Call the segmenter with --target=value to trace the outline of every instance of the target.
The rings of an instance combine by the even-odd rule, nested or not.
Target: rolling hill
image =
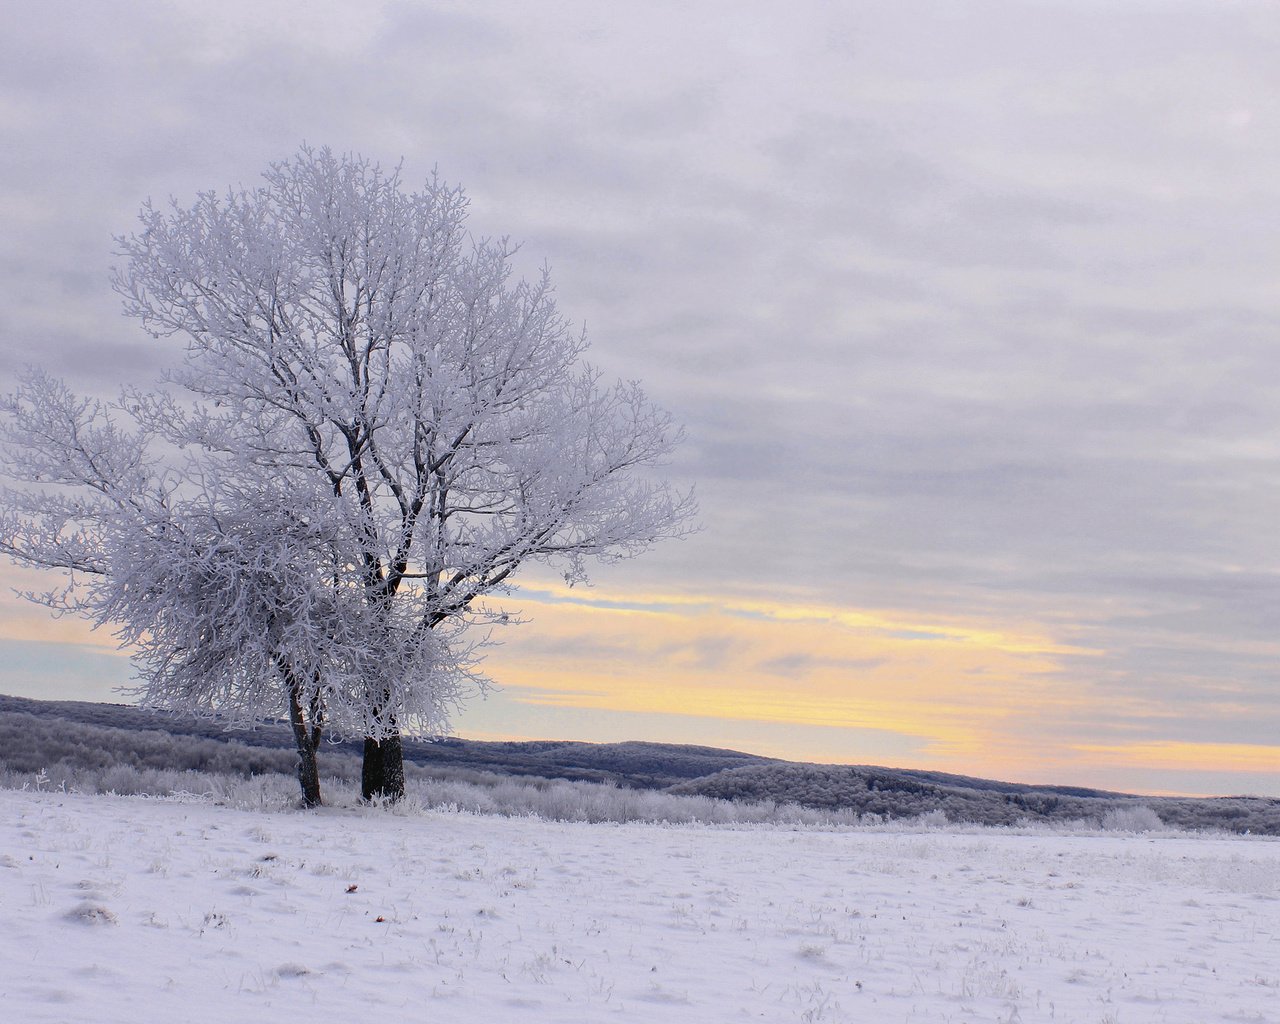
[[[496,742],[448,738],[404,741],[407,768],[427,775],[453,777],[501,777],[593,783],[742,802],[772,802],[893,819],[941,812],[950,820],[987,825],[1011,825],[1021,822],[1103,821],[1139,809],[1173,827],[1280,835],[1280,800],[1252,797],[1202,798],[1147,797],[1076,787],[1011,783],[929,771],[871,766],[796,763],[713,747],[643,742],[597,744],[571,741]],[[113,765],[245,774],[292,774],[294,761],[292,734],[284,723],[263,722],[253,729],[227,730],[219,721],[158,712],[120,704],[36,700],[0,695],[0,766],[13,772],[35,772],[55,764],[79,768],[104,768]],[[360,744],[336,742],[322,750],[322,770],[341,779],[358,779]]]

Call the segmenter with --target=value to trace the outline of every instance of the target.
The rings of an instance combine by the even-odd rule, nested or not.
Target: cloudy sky
[[[874,763],[1141,791],[1280,794],[1280,69],[1280,8],[1268,1],[768,2],[179,2],[44,2],[0,7],[0,265],[0,382],[37,361],[89,392],[150,379],[179,353],[122,318],[107,282],[114,234],[130,230],[140,202],[244,183],[306,141],[402,165],[411,183],[436,168],[471,194],[473,231],[521,240],[528,269],[549,261],[563,310],[589,328],[595,362],[617,376],[636,377],[688,427],[688,442],[668,472],[700,495],[703,530],[567,591],[534,572],[511,602],[529,617],[488,663],[502,689],[457,718],[460,735],[694,741],[808,760]],[[0,606],[0,693],[107,700],[130,672],[111,640],[7,598]]]

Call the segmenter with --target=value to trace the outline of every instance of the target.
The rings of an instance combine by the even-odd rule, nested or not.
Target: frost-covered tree
[[[367,160],[303,148],[292,160],[270,167],[258,189],[202,194],[191,208],[143,206],[140,231],[118,240],[125,262],[113,278],[127,311],[155,336],[185,339],[185,361],[160,391],[126,393],[112,410],[84,402],[37,373],[9,400],[9,473],[27,484],[7,491],[0,546],[21,561],[71,571],[70,589],[42,597],[117,624],[122,640],[139,648],[144,698],[168,706],[266,713],[285,702],[297,735],[317,735],[320,726],[365,736],[364,796],[402,794],[401,730],[439,730],[453,705],[484,682],[474,671],[475,651],[498,618],[481,603],[529,560],[556,563],[571,582],[584,579],[586,560],[626,558],[689,528],[694,502],[643,472],[670,453],[681,433],[634,381],[610,386],[583,359],[586,341],[558,311],[546,272],[533,282],[513,279],[511,245],[468,235],[465,194],[434,177],[415,193]],[[53,427],[33,431],[37,406]]]
[[[244,482],[234,478],[238,460],[204,446],[183,457],[173,447],[187,421],[172,402],[131,394],[112,407],[74,396],[63,384],[32,370],[15,393],[1,401],[7,474],[28,484],[0,492],[0,548],[23,563],[66,571],[68,578],[60,588],[25,595],[59,612],[78,612],[111,629],[131,651],[141,681],[137,692],[152,706],[219,715],[225,721],[251,724],[265,715],[286,714],[293,728],[304,805],[320,804],[317,748],[326,725],[340,734],[365,735],[374,725],[367,701],[369,678],[399,678],[416,726],[434,731],[447,725],[449,709],[475,686],[467,642],[438,629],[418,637],[402,616],[372,613],[329,512],[327,491],[306,497],[299,479],[282,488],[285,477]]]

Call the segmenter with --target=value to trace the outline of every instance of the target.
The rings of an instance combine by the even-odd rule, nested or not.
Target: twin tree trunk
[[[317,752],[322,736],[323,706],[318,697],[313,699],[305,709],[302,700],[303,689],[293,671],[282,659],[277,659],[277,667],[288,683],[290,720],[298,756],[298,775],[304,808],[314,808],[322,804],[317,757]],[[405,797],[405,782],[402,739],[394,716],[390,721],[390,734],[380,740],[366,736],[364,744],[361,783],[362,799],[367,802],[376,801],[395,802]]]
[[[405,796],[405,782],[402,740],[398,732],[380,741],[367,737],[364,742],[361,786],[362,800],[396,802]],[[322,805],[317,756],[321,732],[319,725],[308,726],[298,701],[291,695],[290,716],[298,757],[298,776],[302,793],[303,808],[312,808]]]
[[[364,744],[361,784],[362,798],[367,802],[376,800],[394,802],[404,797],[405,793],[402,740],[398,733],[379,741],[366,737]],[[305,808],[312,808],[322,805],[317,756],[320,729],[307,727],[296,701],[291,701],[291,719],[299,761],[297,770],[302,793],[302,803]]]

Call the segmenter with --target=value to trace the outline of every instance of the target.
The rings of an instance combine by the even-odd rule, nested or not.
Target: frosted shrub
[[[905,833],[940,830],[972,832],[984,826],[954,821],[938,808],[914,817],[887,818],[850,809],[822,809],[774,801],[737,801],[657,790],[631,789],[608,783],[511,776],[467,770],[442,776],[415,765],[409,773],[407,798],[394,810],[403,815],[436,812],[539,818],[548,821],[762,826],[795,829],[869,829]],[[299,807],[296,783],[288,773],[243,774],[172,770],[122,764],[101,767],[56,761],[36,770],[13,769],[0,762],[0,788],[95,794],[136,795],[205,802],[252,811],[279,812]],[[1101,819],[1079,819],[1045,822],[1022,820],[1015,827],[1021,832],[1090,835],[1101,829],[1125,832],[1167,831],[1183,827],[1178,821],[1167,824],[1149,805],[1132,804],[1109,809]],[[339,779],[326,776],[326,784],[337,787]],[[380,805],[369,813],[390,809]]]
[[[247,810],[277,811],[298,806],[296,782],[287,774],[266,774],[247,778],[238,774],[219,774],[118,765],[105,768],[76,768],[63,763],[56,763],[36,772],[13,771],[0,767],[0,788],[154,797],[206,801]]]
[[[1101,821],[1102,828],[1111,831],[1144,832],[1163,829],[1164,824],[1158,814],[1146,805],[1133,805],[1112,808],[1106,812]]]
[[[456,810],[480,814],[495,813],[497,808],[494,798],[486,789],[470,783],[450,780],[425,780],[421,783],[414,785],[412,795],[422,802],[423,806],[440,808],[452,807]]]
[[[583,822],[641,822],[679,824],[761,824],[825,828],[867,825],[868,821],[856,812],[821,810],[771,802],[738,802],[697,795],[683,795],[659,791],[622,788],[615,784],[529,778],[476,777],[472,780],[419,778],[410,781],[411,797],[424,808],[510,816],[533,816],[548,820]]]

